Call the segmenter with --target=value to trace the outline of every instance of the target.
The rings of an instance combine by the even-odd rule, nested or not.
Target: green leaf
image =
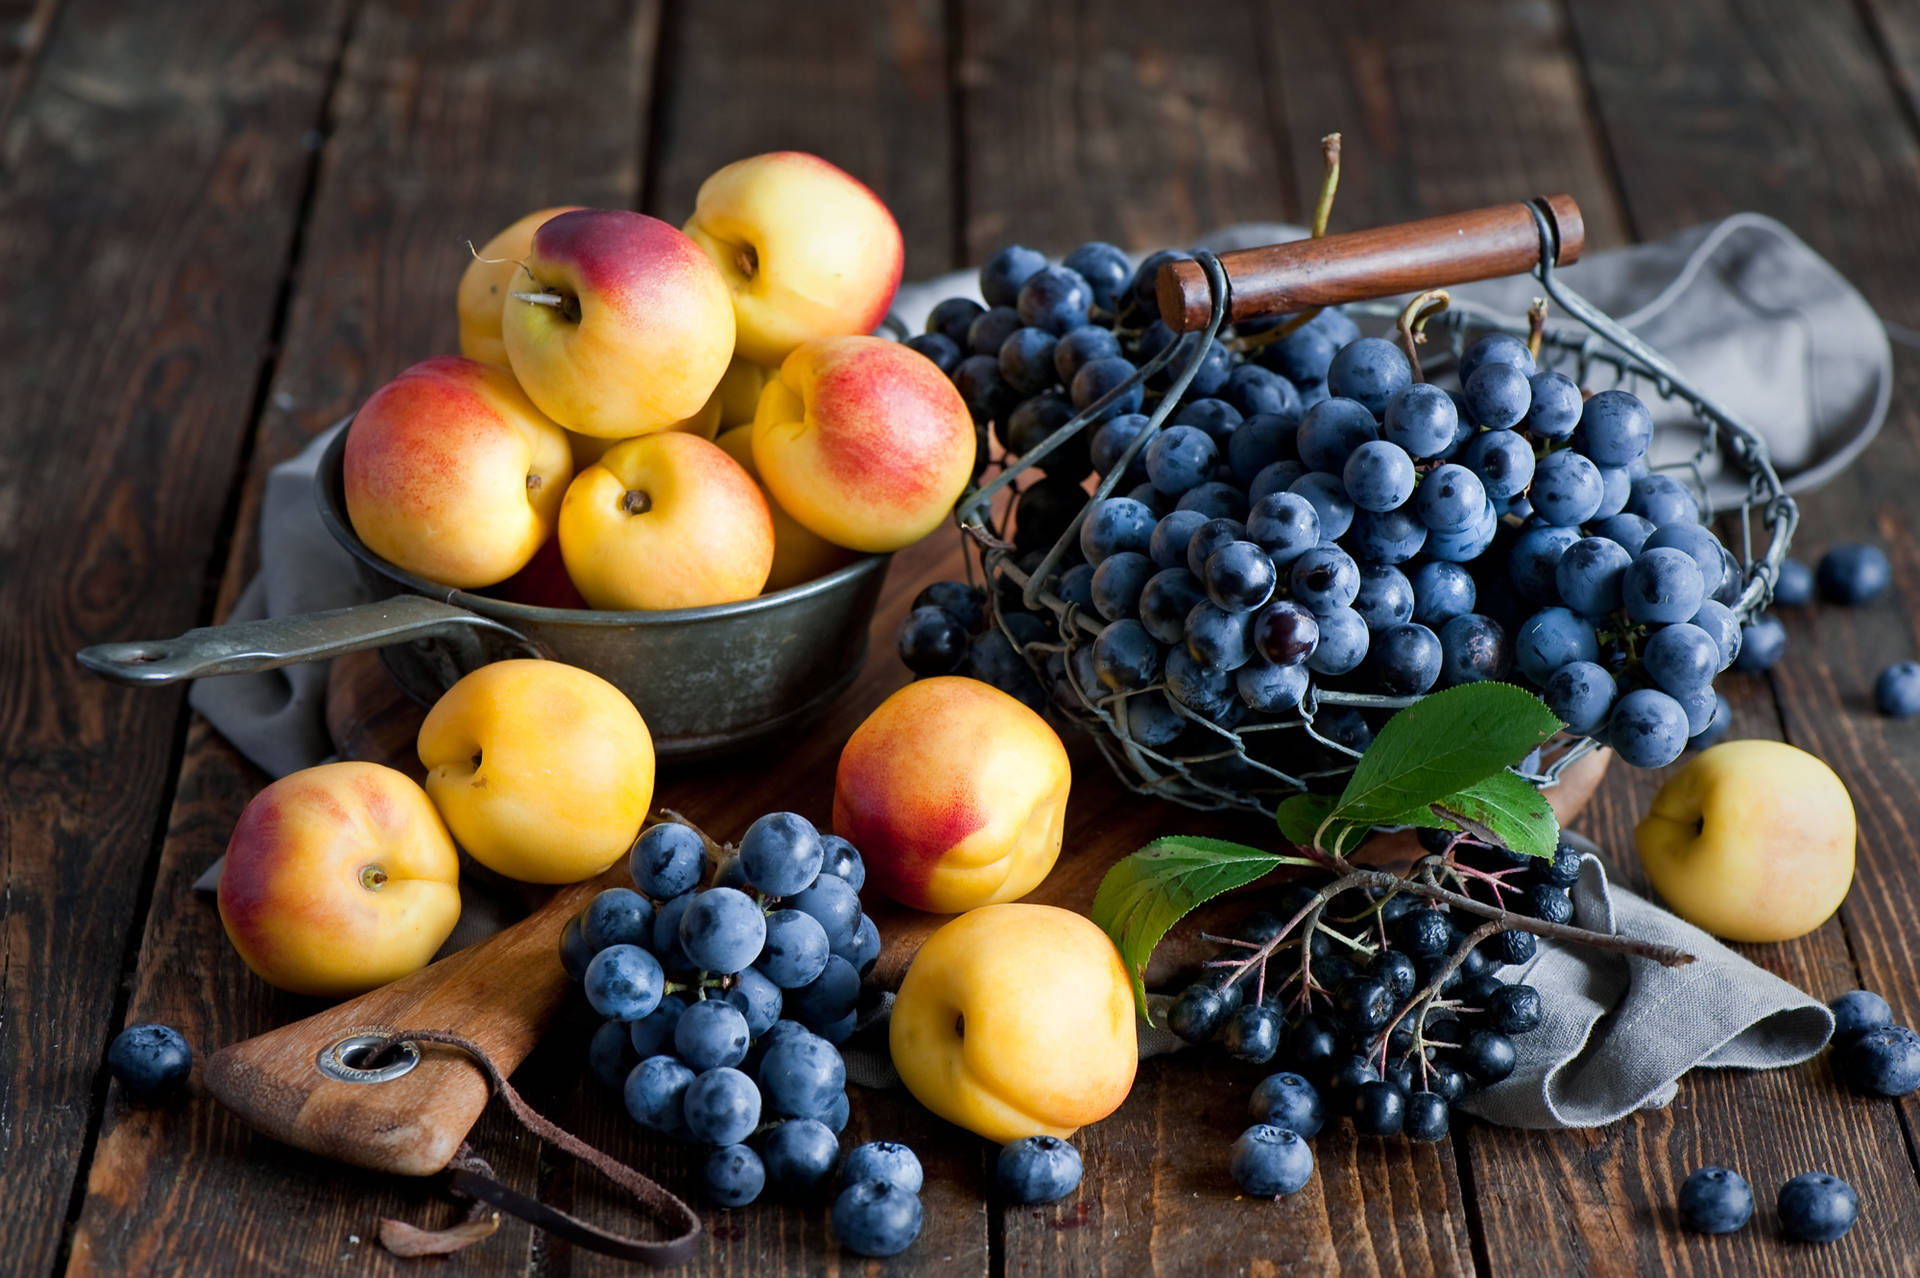
[[[1559,839],[1559,822],[1545,796],[1529,782],[1503,770],[1431,805],[1436,813],[1460,825],[1476,836],[1531,856],[1551,858]]]
[[[1282,836],[1299,847],[1318,846],[1331,854],[1343,856],[1357,847],[1360,839],[1377,827],[1417,827],[1443,829],[1457,828],[1452,822],[1439,815],[1429,806],[1417,807],[1384,820],[1360,821],[1334,815],[1338,800],[1329,795],[1305,794],[1290,797],[1277,806],[1276,815]]]
[[[1288,861],[1269,852],[1222,840],[1177,836],[1158,839],[1117,862],[1105,875],[1095,896],[1089,917],[1114,941],[1128,970],[1140,1017],[1152,1023],[1145,999],[1143,972],[1155,946],[1168,930],[1195,907],[1226,892],[1255,881]]]
[[[1560,722],[1537,697],[1513,685],[1479,681],[1431,694],[1389,718],[1357,765],[1334,811],[1340,818],[1374,825],[1387,824],[1469,787],[1517,762],[1560,729]]]

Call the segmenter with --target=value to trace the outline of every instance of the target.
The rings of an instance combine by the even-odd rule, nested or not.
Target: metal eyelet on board
[[[392,1080],[410,1072],[420,1061],[419,1046],[412,1041],[404,1040],[391,1045],[392,1059],[381,1065],[367,1069],[354,1063],[366,1059],[373,1049],[386,1043],[386,1036],[377,1034],[356,1034],[341,1039],[322,1049],[317,1064],[321,1073],[335,1080],[352,1083],[378,1083]]]

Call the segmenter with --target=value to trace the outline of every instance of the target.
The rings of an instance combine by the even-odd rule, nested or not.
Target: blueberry
[[[669,1133],[679,1132],[685,1128],[684,1107],[685,1095],[697,1075],[672,1055],[657,1055],[642,1060],[629,1074],[622,1089],[625,1108],[635,1121],[652,1130]]]
[[[1688,1229],[1705,1234],[1719,1234],[1733,1232],[1745,1226],[1751,1218],[1755,1206],[1751,1186],[1740,1174],[1724,1167],[1706,1166],[1691,1173],[1681,1185],[1678,1206],[1681,1221]]]
[[[868,1257],[892,1256],[904,1251],[918,1235],[922,1226],[923,1208],[918,1196],[883,1181],[864,1181],[846,1187],[837,1197],[830,1213],[833,1235],[850,1251]]]
[[[705,842],[698,832],[683,824],[668,822],[652,826],[641,835],[630,855],[630,873],[637,889],[658,902],[689,893],[697,885],[704,870]]]
[[[1383,1080],[1360,1084],[1354,1096],[1353,1116],[1355,1128],[1360,1135],[1383,1137],[1399,1135],[1403,1128],[1407,1111],[1406,1094],[1393,1083]]]
[[[686,1127],[696,1140],[713,1145],[729,1145],[744,1140],[758,1124],[761,1111],[761,1094],[747,1075],[734,1068],[720,1067],[699,1073],[686,1088],[683,1100]]]
[[[1083,1171],[1081,1155],[1073,1145],[1056,1137],[1042,1135],[1017,1139],[1002,1147],[996,1163],[996,1182],[1007,1201],[1020,1204],[1036,1204],[1056,1201],[1074,1192],[1081,1182]]]
[[[586,942],[582,928],[582,915],[575,915],[564,925],[558,945],[559,955],[566,974],[575,981],[581,980],[596,951]]]
[[[1784,654],[1788,637],[1784,626],[1777,618],[1764,614],[1757,617],[1742,627],[1738,650],[1731,664],[1734,669],[1746,672],[1762,672],[1772,668]]]
[[[1832,602],[1847,605],[1860,605],[1871,601],[1887,589],[1891,581],[1891,569],[1886,555],[1878,547],[1861,542],[1833,546],[1820,559],[1815,573],[1820,594]]]
[[[679,1018],[687,1009],[688,1001],[677,994],[670,994],[662,998],[653,1012],[637,1021],[625,1025],[631,1045],[639,1060],[671,1050],[674,1031]]]
[[[1920,1087],[1920,1036],[1906,1026],[1888,1025],[1863,1031],[1842,1048],[1842,1071],[1850,1086],[1864,1094],[1884,1096],[1903,1096]]]
[[[1254,1197],[1275,1198],[1298,1191],[1312,1178],[1314,1157],[1306,1141],[1297,1133],[1265,1124],[1258,1124],[1247,1128],[1233,1144],[1230,1169],[1236,1184],[1247,1194]]]
[[[1789,558],[1782,561],[1773,590],[1773,604],[1790,607],[1804,606],[1812,602],[1815,588],[1814,572],[1809,566],[1800,560]]]
[[[1279,1015],[1272,1009],[1260,1004],[1249,1004],[1238,1009],[1227,1019],[1222,1037],[1225,1048],[1233,1058],[1254,1063],[1264,1063],[1272,1059],[1279,1047],[1281,1030]]]
[[[1829,1173],[1815,1171],[1797,1175],[1782,1185],[1777,1198],[1777,1211],[1783,1232],[1790,1238],[1808,1242],[1830,1242],[1842,1237],[1854,1224],[1859,1212],[1859,1196],[1852,1186]]]
[[[1306,1139],[1319,1134],[1324,1122],[1324,1107],[1318,1092],[1307,1079],[1296,1073],[1284,1072],[1267,1076],[1255,1087],[1250,1102],[1251,1116],[1259,1123],[1294,1132]]]
[[[582,983],[589,1004],[602,1016],[623,1022],[638,1021],[655,1010],[663,993],[665,975],[658,960],[647,950],[631,944],[622,944],[600,951],[588,965]]]
[[[1852,1041],[1868,1031],[1892,1025],[1891,1009],[1884,998],[1870,991],[1854,990],[1840,996],[1827,1004],[1835,1017],[1835,1025],[1831,1041],[1833,1046],[1840,1047]]]
[[[752,1203],[760,1194],[768,1178],[761,1157],[746,1145],[736,1143],[716,1149],[708,1156],[703,1169],[704,1187],[709,1198],[723,1208],[736,1208]]]
[[[924,1178],[922,1165],[916,1154],[906,1145],[898,1142],[876,1141],[859,1145],[849,1152],[841,1171],[842,1184],[851,1184],[867,1181],[884,1181],[910,1194],[919,1194]]]
[[[154,1104],[165,1100],[183,1088],[191,1069],[192,1053],[186,1039],[177,1030],[163,1025],[147,1023],[127,1026],[112,1039],[107,1056],[108,1069],[130,1098],[139,1104]]]
[[[791,1194],[806,1194],[818,1189],[828,1181],[839,1155],[839,1142],[833,1131],[816,1119],[789,1119],[773,1126],[766,1135],[762,1153],[766,1178],[776,1188]]]
[[[1920,663],[1910,660],[1893,664],[1879,673],[1874,686],[1874,699],[1877,708],[1882,715],[1894,718],[1906,718],[1920,712]]]
[[[860,979],[858,971],[846,959],[831,954],[820,975],[814,981],[791,991],[787,997],[791,1017],[813,1028],[840,1020],[854,1010],[858,998]]]

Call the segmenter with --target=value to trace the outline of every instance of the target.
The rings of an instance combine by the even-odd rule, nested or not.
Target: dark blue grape
[[[695,967],[705,971],[731,974],[745,969],[759,956],[765,941],[765,918],[756,902],[745,893],[729,887],[718,887],[697,894],[680,918],[679,936],[682,948]],[[818,850],[816,834],[813,870],[817,873]]]
[[[598,952],[586,969],[582,983],[588,1002],[600,1016],[623,1022],[638,1021],[656,1009],[664,990],[665,978],[660,963],[651,952],[634,944],[618,944]]]
[[[1248,611],[1259,608],[1273,593],[1277,580],[1275,564],[1262,547],[1250,541],[1232,541],[1221,547],[1208,557],[1202,579],[1210,599],[1221,608],[1231,611]]]
[[[1391,511],[1403,505],[1412,496],[1417,480],[1412,458],[1399,446],[1384,440],[1373,440],[1363,443],[1350,454],[1341,473],[1348,496],[1360,510],[1371,512]]]
[[[1174,412],[1169,419],[1171,425],[1191,426],[1204,431],[1215,443],[1224,458],[1230,440],[1243,422],[1243,416],[1235,407],[1221,398],[1203,398],[1185,400]]]
[[[1020,245],[1009,245],[997,251],[982,265],[979,275],[980,291],[989,306],[1014,306],[1021,287],[1032,275],[1048,266],[1045,254]]]
[[[1520,424],[1531,404],[1531,391],[1528,372],[1506,363],[1487,363],[1475,370],[1462,386],[1471,419],[1490,430],[1506,430]]]
[[[969,646],[969,637],[965,629],[950,615],[941,609],[929,607],[913,609],[902,622],[897,635],[897,652],[902,662],[917,675],[928,676],[953,674],[965,662]]]
[[[1104,476],[1111,473],[1119,464],[1121,457],[1149,424],[1149,418],[1135,411],[1112,416],[1095,430],[1090,445],[1090,454],[1094,469]],[[1145,482],[1146,474],[1142,457],[1136,454],[1126,476],[1136,482]]]
[[[631,1070],[622,1088],[624,1104],[630,1116],[643,1126],[658,1132],[677,1133],[685,1129],[684,1098],[696,1076],[686,1065],[671,1055],[656,1055],[643,1060]]]
[[[1815,578],[1813,569],[1800,560],[1789,558],[1782,561],[1773,587],[1773,604],[1780,606],[1804,606],[1812,602],[1815,589]]]
[[[1184,641],[1186,619],[1196,605],[1206,598],[1201,581],[1184,567],[1166,568],[1151,577],[1141,591],[1139,602],[1139,619],[1152,637],[1163,644],[1178,644]]]
[[[1306,659],[1307,667],[1316,673],[1332,676],[1345,674],[1357,668],[1366,657],[1371,643],[1371,634],[1362,618],[1350,607],[1336,607],[1317,615],[1319,638],[1316,646]]]
[[[1335,397],[1327,399],[1315,405],[1303,415],[1297,436],[1300,460],[1313,470],[1337,475],[1342,472],[1349,456],[1362,444],[1380,438],[1379,424],[1366,406],[1352,399]]]
[[[976,424],[1000,419],[1012,411],[1018,400],[1018,396],[1000,374],[997,355],[974,355],[962,360],[953,373],[953,381]]]
[[[651,938],[654,909],[646,897],[630,889],[617,887],[604,890],[591,900],[580,916],[581,935],[586,945],[595,953],[615,944],[646,946]]]
[[[1415,509],[1422,523],[1434,533],[1459,533],[1473,526],[1481,517],[1487,502],[1486,490],[1478,475],[1464,466],[1446,462],[1421,477],[1415,498]]]
[[[1226,545],[1248,538],[1246,526],[1238,520],[1229,518],[1210,518],[1187,537],[1185,565],[1195,577],[1204,583],[1206,563],[1214,553]]]
[[[1322,309],[1291,333],[1262,349],[1258,358],[1262,364],[1286,377],[1303,390],[1309,385],[1326,381],[1334,357],[1341,348],[1359,336],[1358,325],[1338,307]]]
[[[1258,416],[1277,416],[1296,424],[1302,409],[1298,392],[1292,383],[1278,374],[1257,364],[1242,364],[1232,370],[1220,395],[1248,420]]]
[[[1466,447],[1462,457],[1462,463],[1479,477],[1489,499],[1500,502],[1523,493],[1534,478],[1535,462],[1533,450],[1523,436],[1511,431],[1488,431],[1477,435]]]
[[[1251,709],[1275,715],[1291,709],[1299,704],[1309,685],[1309,676],[1304,665],[1276,665],[1260,657],[1256,657],[1234,672],[1234,684],[1241,701]]]
[[[1295,459],[1298,410],[1284,414],[1260,413],[1247,417],[1227,436],[1227,458],[1235,480],[1243,485],[1251,486],[1262,472],[1276,462]],[[1250,493],[1250,499],[1257,501],[1258,497]]]
[[[768,1131],[762,1153],[767,1180],[775,1187],[790,1194],[806,1194],[818,1190],[828,1182],[839,1156],[838,1138],[826,1125],[815,1119],[802,1118],[780,1121]]]
[[[1536,684],[1544,686],[1555,670],[1568,663],[1578,661],[1592,662],[1598,660],[1599,650],[1593,626],[1577,614],[1563,607],[1550,607],[1535,613],[1522,624],[1515,638],[1515,662],[1522,672]]]
[[[1083,325],[1072,329],[1060,336],[1054,350],[1054,370],[1059,383],[1069,386],[1082,367],[1095,359],[1120,358],[1122,353],[1119,342],[1110,329],[1095,325]]]
[[[1441,655],[1440,680],[1444,686],[1505,678],[1512,663],[1512,654],[1505,630],[1493,619],[1480,614],[1462,613],[1447,620],[1438,633]]]
[[[969,327],[964,347],[969,356],[989,356],[994,358],[996,374],[998,352],[1009,336],[1023,326],[1016,311],[1010,305],[993,307],[981,313]]]
[[[1715,639],[1703,629],[1690,623],[1678,623],[1661,627],[1649,636],[1641,652],[1642,664],[1648,676],[1665,691],[1678,698],[1690,696],[1708,688],[1714,675],[1720,668],[1721,651]]]
[[[1371,630],[1379,631],[1393,625],[1408,622],[1412,616],[1414,601],[1412,584],[1398,568],[1382,564],[1369,564],[1361,567],[1361,585],[1352,605]]]
[[[1132,277],[1129,291],[1134,305],[1149,314],[1157,315],[1157,283],[1160,270],[1173,262],[1192,260],[1192,254],[1178,250],[1161,250],[1148,255],[1139,265]]]
[[[1303,554],[1320,544],[1321,532],[1318,511],[1308,499],[1296,493],[1277,492],[1264,495],[1253,504],[1246,522],[1246,537],[1268,553],[1274,566],[1280,568],[1288,567]]]
[[[1550,454],[1538,462],[1527,494],[1535,512],[1549,524],[1567,527],[1577,526],[1594,517],[1604,496],[1604,487],[1599,470],[1588,458],[1570,450],[1561,450]]]
[[[635,844],[629,859],[630,874],[637,888],[657,902],[676,897],[694,889],[704,871],[705,843],[697,831],[683,824],[668,821],[648,828]]]
[[[1600,537],[1585,537],[1571,543],[1559,557],[1553,573],[1558,595],[1573,610],[1589,617],[1600,617],[1611,613],[1621,606],[1621,586],[1632,557],[1614,541]]]
[[[1054,592],[1063,603],[1073,605],[1084,611],[1093,609],[1093,583],[1097,570],[1094,565],[1082,562],[1066,569],[1055,583]],[[1137,554],[1138,552],[1126,551],[1108,559]]]
[[[715,997],[694,1002],[676,1021],[673,1039],[675,1054],[696,1072],[737,1064],[745,1058],[752,1034],[746,1016],[729,1002]]]
[[[1643,688],[1628,692],[1616,702],[1607,727],[1607,741],[1621,758],[1633,766],[1647,768],[1662,767],[1676,759],[1684,749],[1690,734],[1687,716],[1679,702],[1665,692]]]
[[[1176,509],[1193,510],[1213,518],[1243,521],[1250,511],[1246,496],[1236,487],[1223,481],[1208,481],[1180,495]]]
[[[1652,417],[1645,404],[1631,393],[1616,388],[1599,392],[1586,401],[1574,439],[1575,446],[1599,466],[1616,467],[1627,466],[1644,456],[1652,435]]]
[[[1353,558],[1337,545],[1324,544],[1306,552],[1294,560],[1288,575],[1293,598],[1315,614],[1324,614],[1334,609],[1351,606],[1358,593],[1360,582],[1359,569]]]
[[[1157,519],[1150,508],[1130,498],[1109,497],[1093,505],[1082,524],[1079,538],[1081,550],[1087,562],[1096,566],[1109,555],[1126,551],[1147,552]]]
[[[1077,246],[1063,261],[1063,266],[1079,275],[1087,284],[1092,293],[1094,307],[1108,315],[1116,312],[1133,275],[1133,268],[1126,254],[1116,246],[1106,242],[1094,241]]]
[[[1384,339],[1362,337],[1348,343],[1336,354],[1327,371],[1326,379],[1330,395],[1352,399],[1364,405],[1370,414],[1377,416],[1384,412],[1394,394],[1412,382],[1411,368],[1405,356],[1395,344]]]
[[[858,895],[847,881],[831,876],[820,876],[808,887],[791,898],[790,907],[811,917],[821,925],[831,947],[842,948],[852,940],[862,912]]]
[[[1176,497],[1205,482],[1212,476],[1219,462],[1218,448],[1208,434],[1194,426],[1178,425],[1167,428],[1150,442],[1145,451],[1147,474],[1156,489]]]
[[[1477,559],[1487,551],[1500,527],[1499,516],[1489,498],[1483,506],[1479,520],[1459,533],[1431,533],[1427,539],[1424,549],[1427,555],[1434,560],[1458,564]]]
[[[1323,542],[1335,540],[1349,532],[1356,510],[1347,496],[1343,479],[1338,474],[1310,473],[1299,478],[1290,485],[1287,491],[1308,501],[1315,509],[1319,524],[1319,533]]]
[[[936,365],[943,374],[951,375],[963,357],[962,347],[943,333],[929,332],[905,338],[904,344]]]
[[[1463,385],[1482,367],[1489,364],[1509,364],[1530,377],[1536,370],[1535,361],[1525,341],[1510,334],[1502,333],[1489,333],[1477,339],[1466,347],[1457,370],[1458,376]]]
[[[1093,301],[1093,292],[1087,281],[1076,272],[1064,266],[1046,266],[1030,275],[1020,286],[1015,306],[1023,323],[1059,335],[1086,323]]]
[[[1577,735],[1593,735],[1607,723],[1616,695],[1616,682],[1605,669],[1592,661],[1576,660],[1561,665],[1549,675],[1543,686],[1543,699],[1551,711]]]
[[[1125,551],[1108,557],[1094,570],[1090,584],[1090,601],[1093,608],[1106,620],[1113,621],[1137,615],[1142,591],[1155,571],[1154,561],[1136,551]]]
[[[766,1051],[758,1066],[757,1079],[768,1109],[774,1114],[803,1118],[822,1118],[846,1088],[845,1063],[835,1046],[809,1032],[797,1029],[787,1032]]]
[[[1629,497],[1624,512],[1645,518],[1659,529],[1676,524],[1698,524],[1700,514],[1698,503],[1692,492],[1680,481],[1667,474],[1650,474],[1631,481]]]
[[[1251,614],[1243,611],[1229,611],[1206,599],[1191,609],[1185,624],[1185,650],[1198,662],[1217,671],[1230,672],[1245,664],[1251,655]]]
[[[936,304],[929,312],[925,325],[926,334],[943,336],[961,351],[968,348],[968,331],[974,320],[984,313],[985,307],[969,298],[952,296]]]
[[[1216,719],[1227,713],[1230,707],[1236,705],[1230,672],[1202,664],[1183,645],[1170,650],[1165,660],[1164,674],[1167,696],[1204,718]]]
[[[1054,354],[1057,338],[1054,333],[1040,328],[1024,327],[1009,335],[996,354],[1002,379],[1022,396],[1036,395],[1055,384]]]
[[[686,1128],[695,1139],[708,1144],[724,1146],[741,1142],[757,1127],[761,1111],[761,1094],[747,1075],[729,1066],[700,1072],[686,1088],[683,1101]]]
[[[1282,460],[1270,464],[1259,471],[1248,486],[1248,496],[1251,503],[1256,504],[1267,495],[1291,490],[1295,484],[1310,474],[1305,465],[1297,460]],[[1338,485],[1344,502],[1344,484]],[[1330,480],[1338,479],[1334,476],[1325,476]]]
[[[1769,615],[1760,615],[1742,627],[1740,645],[1732,663],[1734,669],[1752,673],[1771,669],[1784,655],[1788,637],[1784,625],[1776,618]]]
[[[1281,667],[1301,664],[1312,654],[1319,640],[1320,626],[1313,614],[1301,605],[1289,599],[1274,602],[1261,610],[1255,618],[1252,635],[1256,650],[1268,662]]]
[[[1188,547],[1195,533],[1210,520],[1203,512],[1177,510],[1160,518],[1151,534],[1148,551],[1151,562],[1161,568],[1185,567],[1188,563]]]
[[[1034,452],[1076,414],[1069,399],[1061,392],[1049,390],[1029,398],[1011,413],[1004,425],[1003,441],[1009,453],[1023,457]],[[1043,466],[1048,473],[1078,481],[1091,467],[1088,449],[1088,433],[1084,429],[1058,445],[1044,457]]]
[[[1159,749],[1172,743],[1185,731],[1188,722],[1161,692],[1149,691],[1126,697],[1125,706],[1127,736],[1134,742],[1150,749]]]
[[[1437,457],[1450,450],[1460,430],[1460,418],[1451,396],[1435,386],[1424,382],[1409,385],[1397,392],[1387,404],[1382,425],[1383,437],[1417,458]]]
[[[1712,531],[1702,525],[1690,523],[1674,523],[1660,526],[1645,542],[1644,549],[1666,548],[1679,550],[1691,556],[1700,571],[1703,591],[1710,599],[1721,587],[1731,566],[1727,551]]]
[[[1572,379],[1556,371],[1536,372],[1529,380],[1530,404],[1522,426],[1537,438],[1557,441],[1569,438],[1579,423],[1584,403],[1579,387]]]
[[[1633,559],[1622,579],[1623,604],[1629,618],[1635,622],[1668,624],[1688,620],[1697,612],[1707,593],[1698,566],[1686,552],[1670,548],[1647,548]]]
[[[1096,404],[1111,397],[1092,419],[1102,421],[1137,411],[1143,402],[1144,392],[1137,384],[1121,392],[1120,388],[1133,376],[1135,369],[1127,359],[1116,357],[1104,357],[1088,361],[1076,374],[1070,389],[1074,406],[1083,413],[1090,413]]]
[[[1428,627],[1408,622],[1376,630],[1370,645],[1368,660],[1374,683],[1378,690],[1390,696],[1413,696],[1426,692],[1439,678],[1442,665],[1442,647],[1439,639]]]
[[[1093,644],[1093,666],[1099,681],[1105,688],[1120,692],[1138,691],[1152,685],[1159,679],[1162,657],[1162,649],[1139,621],[1127,619],[1113,622],[1102,629]]]
[[[1874,683],[1874,702],[1879,713],[1890,718],[1908,718],[1920,712],[1920,662],[1908,660],[1892,664],[1879,673]]]
[[[761,816],[748,827],[739,844],[739,857],[749,885],[772,898],[790,896],[802,890],[818,876],[824,857],[824,850],[818,830],[803,817],[791,812],[776,812]]]
[[[1472,575],[1458,564],[1436,560],[1421,564],[1410,579],[1415,603],[1411,619],[1436,630],[1453,617],[1473,611],[1476,599],[1476,588]]]
[[[1591,525],[1590,530],[1593,535],[1604,537],[1615,542],[1624,548],[1630,556],[1637,556],[1656,527],[1650,520],[1630,513],[1624,513],[1601,519]]]

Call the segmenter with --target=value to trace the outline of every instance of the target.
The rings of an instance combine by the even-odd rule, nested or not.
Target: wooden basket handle
[[[1218,257],[1229,285],[1228,321],[1232,322],[1527,272],[1537,267],[1542,249],[1533,204],[1517,202],[1399,224],[1223,253]],[[1205,329],[1211,308],[1207,279],[1199,263],[1187,259],[1162,266],[1155,285],[1161,318],[1175,333]],[[1557,243],[1555,266],[1577,261],[1585,245],[1584,222],[1575,200],[1561,193],[1537,202]]]

